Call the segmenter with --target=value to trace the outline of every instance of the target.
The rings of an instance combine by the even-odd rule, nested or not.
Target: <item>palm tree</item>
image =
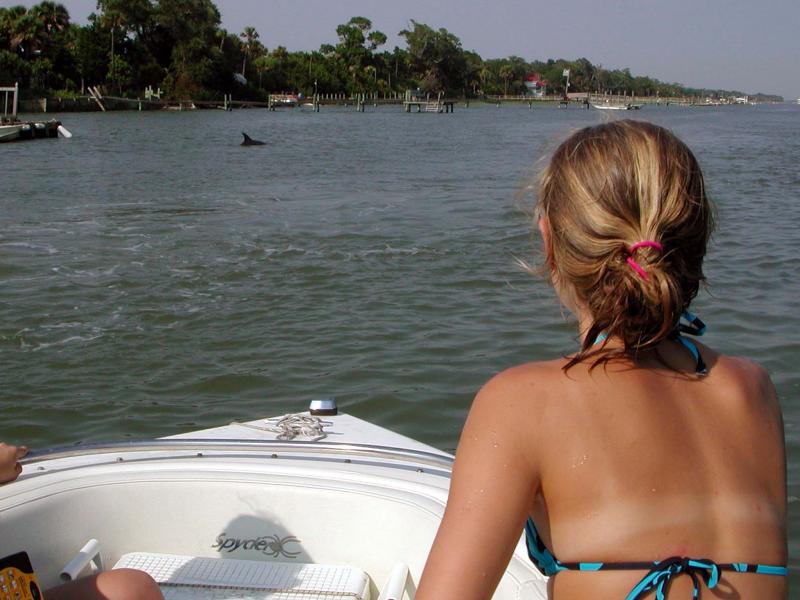
[[[486,92],[487,80],[491,77],[492,73],[488,66],[484,63],[479,71],[479,76],[481,84],[481,90],[484,95]]]
[[[374,85],[370,87],[377,87],[377,71],[376,67],[371,65],[366,65],[363,70],[365,83],[372,82]],[[371,91],[375,91],[374,89]]]
[[[39,44],[42,36],[40,34],[40,24],[30,11],[26,11],[25,13],[15,18],[11,24],[11,33],[9,46],[11,51],[17,51],[27,58],[30,58],[39,48]]]
[[[228,31],[223,28],[218,28],[215,32],[215,36],[219,41],[219,51],[222,52],[224,47],[224,44],[228,36]]]
[[[245,71],[247,59],[255,46],[260,36],[255,28],[251,26],[246,26],[240,35],[244,42],[244,56],[242,68],[242,75],[245,76]]]
[[[54,60],[53,54],[60,42],[59,38],[64,38],[63,34],[68,30],[70,23],[69,11],[61,4],[49,1],[44,1],[33,7],[29,12],[38,23],[38,38],[37,43],[38,49],[41,53],[49,56],[50,60]]]
[[[504,95],[507,96],[508,94],[508,80],[512,77],[514,73],[512,67],[509,65],[503,65],[499,70],[499,74],[502,79],[503,77],[504,83]]]
[[[27,14],[27,9],[23,6],[19,5],[14,7],[0,9],[0,39],[3,40],[5,48],[13,52],[17,50],[19,42],[14,43],[17,32],[18,21]]]
[[[122,12],[112,3],[98,3],[104,9],[101,18],[101,24],[109,28],[111,37],[110,60],[110,73],[112,87],[114,87],[116,79],[115,42],[115,35],[118,30],[126,26],[126,19]]]
[[[277,81],[285,86],[289,82],[286,80],[287,72],[286,66],[289,58],[288,50],[283,46],[277,46],[271,53],[271,59],[269,69],[273,74]]]
[[[69,13],[63,4],[58,4],[52,1],[46,0],[35,6],[31,10],[44,29],[49,35],[57,32],[63,32],[69,25],[70,18]]]

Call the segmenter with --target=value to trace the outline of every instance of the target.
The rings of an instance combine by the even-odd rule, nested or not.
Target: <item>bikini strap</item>
[[[720,567],[712,561],[707,559],[695,559],[675,556],[663,560],[655,564],[652,568],[629,593],[625,600],[638,600],[645,597],[649,592],[655,590],[656,600],[664,600],[674,577],[685,573],[691,578],[693,586],[692,598],[699,598],[700,592],[700,582],[701,578],[708,590],[716,587],[719,581]]]
[[[625,598],[625,600],[641,600],[654,590],[656,600],[665,600],[671,583],[675,577],[685,574],[692,580],[693,590],[692,598],[700,598],[701,582],[710,590],[718,585],[721,571],[728,571],[779,576],[788,576],[788,568],[784,566],[767,565],[744,563],[716,563],[709,559],[695,559],[687,557],[674,556],[655,562],[597,562],[593,563],[587,562],[574,563],[568,562],[558,563],[561,570],[592,571],[623,570],[640,570],[649,569],[648,573],[644,576]]]
[[[675,556],[655,563],[649,571],[627,596],[625,600],[639,600],[655,589],[655,600],[665,600],[670,585],[673,578],[682,574],[686,574],[691,578],[693,586],[692,599],[700,598],[701,580],[709,590],[716,587],[720,579],[720,571],[729,571],[754,573],[779,576],[788,576],[788,568],[784,566],[779,566],[743,563],[724,563],[718,564],[709,559],[696,559]]]
[[[561,563],[545,545],[539,534],[533,519],[529,517],[526,522],[525,530],[526,544],[529,558],[541,573],[546,576],[552,576],[559,572],[569,568]]]
[[[706,331],[706,325],[700,318],[687,310],[683,310],[681,317],[688,323],[686,324],[679,322],[677,328],[680,333],[684,333],[698,337],[704,335]]]
[[[706,325],[695,315],[684,309],[681,318],[687,323],[679,322],[677,326],[669,338],[680,343],[691,353],[696,363],[695,372],[705,376],[708,372],[707,366],[702,357],[695,343],[681,335],[683,333],[698,337],[703,335],[706,331]]]

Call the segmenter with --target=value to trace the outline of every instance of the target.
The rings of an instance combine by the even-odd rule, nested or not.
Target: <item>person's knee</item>
[[[80,579],[48,589],[45,593],[46,600],[163,600],[163,596],[156,582],[145,572],[132,569],[116,569]]]
[[[101,573],[97,578],[96,586],[101,595],[109,600],[164,600],[158,585],[148,573],[133,569],[117,569]]]

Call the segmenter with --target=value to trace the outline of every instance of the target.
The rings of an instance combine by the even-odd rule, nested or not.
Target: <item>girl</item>
[[[458,447],[447,508],[418,588],[417,600],[491,597],[524,528],[531,560],[549,576],[548,594],[553,599],[693,597],[710,588],[712,597],[774,599],[786,597],[786,495],[784,441],[780,409],[772,383],[763,368],[739,357],[724,356],[686,336],[703,334],[704,324],[687,311],[703,279],[702,264],[713,223],[700,169],[691,151],[669,131],[645,122],[622,121],[581,129],[560,145],[539,180],[538,225],[543,240],[547,273],[561,301],[577,319],[581,346],[572,356],[513,367],[494,377],[477,393]]]

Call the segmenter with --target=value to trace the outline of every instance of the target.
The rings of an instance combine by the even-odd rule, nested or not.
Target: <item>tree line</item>
[[[376,29],[368,18],[357,16],[335,28],[335,38],[314,51],[290,51],[281,45],[268,49],[253,26],[235,34],[222,28],[219,10],[211,0],[97,0],[97,9],[82,27],[72,22],[64,5],[46,0],[32,7],[0,8],[0,86],[17,82],[28,93],[81,94],[87,85],[101,85],[119,95],[139,97],[146,87],[161,88],[168,98],[216,99],[227,93],[241,98],[264,99],[268,93],[392,93],[412,89],[474,99],[489,95],[520,95],[525,93],[524,76],[534,72],[548,82],[548,94],[563,94],[566,90],[565,70],[570,70],[569,90],[644,96],[743,96],[739,91],[693,89],[644,76],[634,76],[629,69],[608,69],[582,58],[575,60],[556,59],[527,61],[519,56],[486,60],[474,51],[464,50],[458,37],[444,28],[435,29],[414,19],[399,34],[406,46],[386,49],[387,35]]]

